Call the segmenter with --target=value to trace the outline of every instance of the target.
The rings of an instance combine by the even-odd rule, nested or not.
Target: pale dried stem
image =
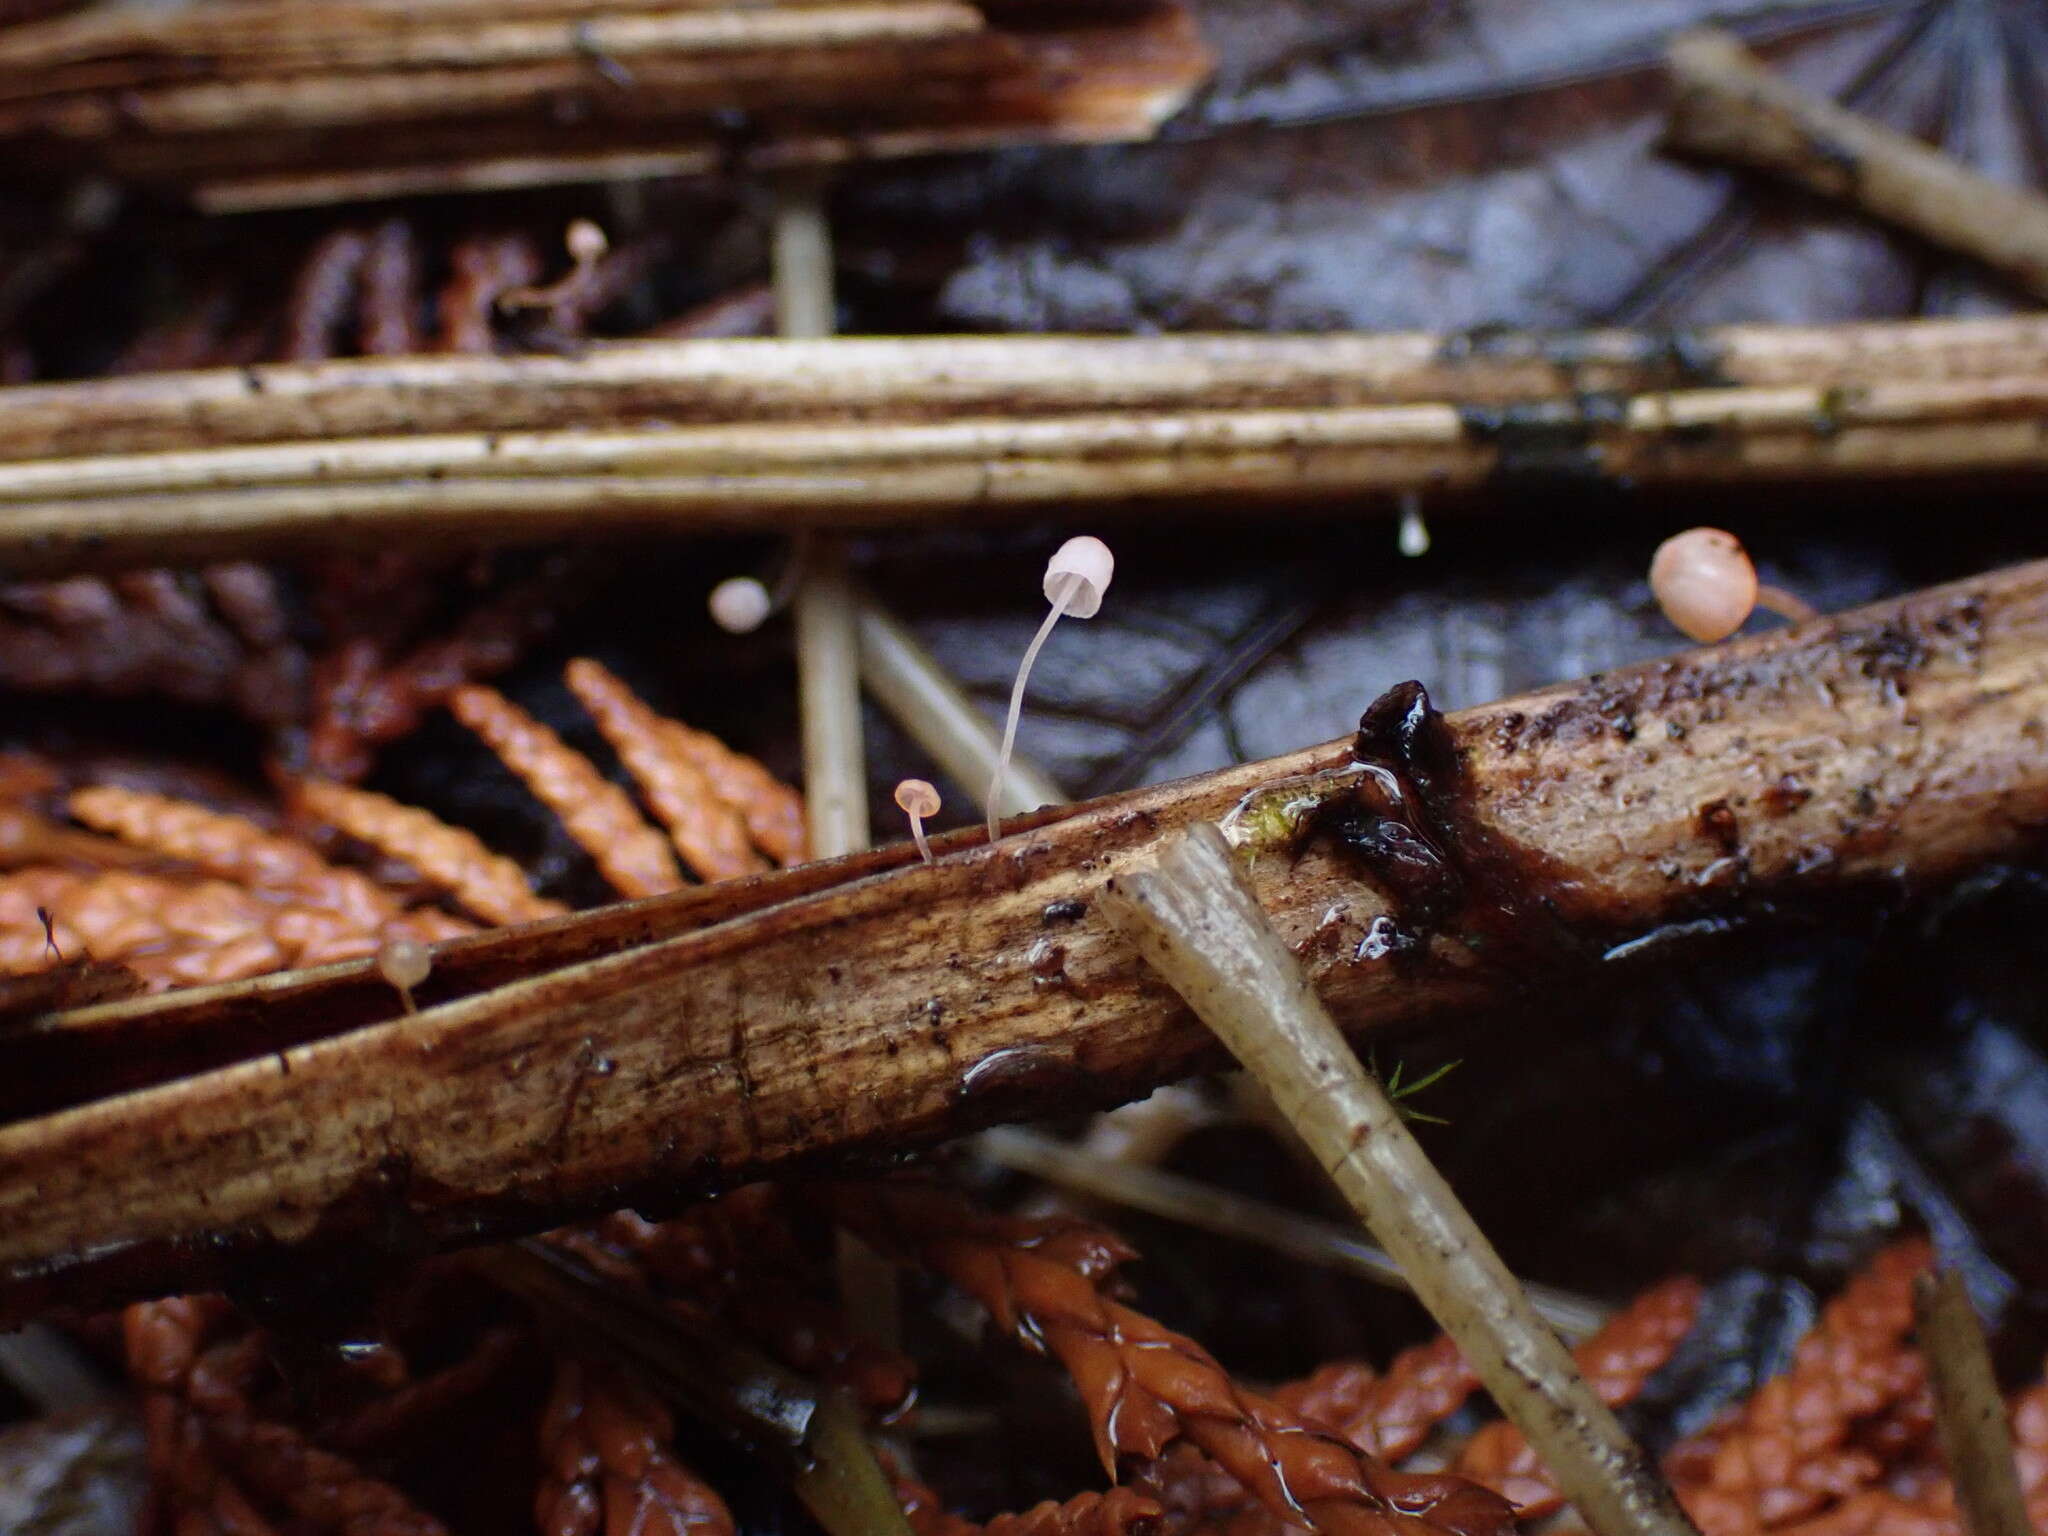
[[[231,1277],[242,1253],[309,1239],[463,1242],[853,1151],[904,1150],[1007,1121],[1102,1107],[1216,1064],[1213,1044],[1096,910],[1100,883],[1196,820],[1215,820],[1274,779],[1344,768],[1352,743],[1342,742],[1022,820],[991,848],[979,828],[936,838],[930,866],[907,844],[439,946],[418,1017],[405,1020],[367,962],[50,1018],[0,1038],[0,1080],[40,1094],[96,1082],[103,1098],[0,1128],[0,1319],[157,1286],[199,1291]],[[1456,714],[1443,723],[1463,772],[1449,824],[1510,851],[1528,897],[1560,925],[1518,958],[1482,963],[1454,920],[1405,968],[1357,957],[1360,936],[1391,907],[1370,869],[1325,838],[1256,864],[1261,900],[1303,948],[1325,1002],[1353,1029],[1368,1031],[1521,998],[1551,977],[1569,993],[1650,962],[1660,927],[1928,886],[1990,860],[2030,857],[2048,818],[2048,564],[2037,563]]]
[[[1400,1267],[1381,1249],[1337,1225],[1156,1168],[1102,1158],[1034,1132],[1005,1126],[987,1131],[974,1143],[980,1155],[1001,1166],[1037,1177],[1074,1192],[1266,1248],[1296,1260],[1347,1273],[1399,1290],[1413,1289]],[[1585,1338],[1597,1330],[1611,1314],[1595,1301],[1553,1288],[1525,1282],[1522,1287],[1537,1315],[1569,1339]]]
[[[861,669],[857,609],[844,549],[835,539],[806,540],[793,599],[807,827],[812,856],[829,859],[869,847],[866,764],[859,681]],[[771,237],[772,269],[778,332],[790,340],[831,336],[836,329],[834,256],[823,181],[812,175],[791,175],[778,184]],[[900,1341],[902,1329],[899,1289],[893,1266],[852,1233],[837,1235],[835,1263],[842,1306],[858,1328],[891,1348]],[[917,844],[927,860],[930,852],[921,834]]]
[[[1670,1490],[1580,1374],[1567,1351],[1430,1161],[1377,1080],[1363,1069],[1240,867],[1237,856],[1214,824],[1200,821],[1160,850],[1155,866],[1126,869],[1111,881],[1102,899],[1104,912],[1269,1091],[1345,1198],[1388,1252],[1415,1291],[1599,1536],[1697,1536]]]
[[[1967,1536],[2030,1536],[2033,1530],[2015,1461],[2007,1409],[1997,1385],[1987,1341],[1959,1270],[1945,1269],[1916,1278],[1913,1295],[1918,1347],[1926,1362],[1935,1401],[1935,1425],[1955,1491],[1957,1505]]]
[[[105,1404],[114,1393],[96,1372],[88,1356],[70,1337],[49,1324],[31,1323],[12,1333],[0,1335],[0,1380],[14,1389],[37,1413],[53,1416],[78,1415]]]
[[[2038,295],[2048,296],[2048,199],[2030,190],[1994,182],[1925,144],[1812,95],[1767,69],[1733,34],[1704,29],[1683,35],[1671,46],[1669,61],[1678,90],[1665,143],[1688,156],[1733,162],[1781,175],[1943,247],[1978,259],[2018,280]]]

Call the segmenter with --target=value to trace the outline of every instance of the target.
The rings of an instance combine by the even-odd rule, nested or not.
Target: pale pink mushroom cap
[[[1759,582],[1755,568],[1739,540],[1724,530],[1701,526],[1678,534],[1661,543],[1650,566],[1650,586],[1665,614],[1675,626],[1694,640],[1709,644],[1728,638],[1744,624],[1758,603]]]

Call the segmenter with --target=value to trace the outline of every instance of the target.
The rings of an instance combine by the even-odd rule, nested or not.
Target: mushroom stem
[[[902,623],[868,591],[856,584],[861,677],[869,695],[941,769],[961,784],[990,783],[998,759],[999,737],[992,721],[977,708],[961,686]],[[1026,755],[1011,752],[1005,769],[1006,813],[1013,814],[1068,802],[1070,795]]]
[[[1362,1067],[1320,1001],[1299,961],[1265,912],[1218,827],[1199,821],[1163,850],[1156,865],[1119,874],[1104,890],[1101,909],[1250,1071],[1259,1077],[1352,1206],[1599,1536],[1698,1536],[1648,1458],[1581,1377],[1569,1354],[1416,1141],[1381,1085]]]
[[[1028,678],[1037,656],[1052,630],[1082,586],[1079,577],[1069,576],[1062,581],[1056,598],[1025,652],[1010,695],[1004,731],[986,800],[988,839],[992,843],[1000,837],[1001,805],[1008,763],[1013,748]]]
[[[1756,593],[1756,606],[1778,614],[1794,624],[1807,623],[1818,617],[1818,611],[1808,602],[1787,590],[1765,583],[1758,586]]]

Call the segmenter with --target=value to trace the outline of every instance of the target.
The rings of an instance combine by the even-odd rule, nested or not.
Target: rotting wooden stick
[[[1777,174],[1824,195],[1835,198],[1944,248],[1974,257],[2020,281],[2038,295],[2048,296],[2048,199],[2033,191],[1992,181],[1929,146],[1799,89],[1770,70],[1734,36],[1714,28],[1685,33],[1670,46],[1669,61],[1677,89],[1665,146],[1687,156],[1736,163]]]
[[[931,866],[906,845],[438,948],[417,1017],[399,1018],[368,964],[93,1011],[92,1057],[147,1058],[141,1041],[176,1040],[196,1055],[211,1031],[234,1028],[235,1062],[0,1128],[0,1325],[61,1299],[79,1305],[151,1289],[204,1290],[286,1242],[454,1244],[554,1225],[576,1213],[679,1200],[707,1185],[839,1155],[899,1152],[1004,1121],[1111,1104],[1216,1063],[1213,1043],[1096,910],[1101,883],[1195,820],[1216,820],[1273,780],[1346,767],[1351,741],[1025,819],[994,847],[976,829],[935,839]],[[1455,914],[1401,970],[1360,956],[1363,939],[1391,909],[1366,866],[1325,838],[1254,864],[1261,902],[1305,953],[1326,1006],[1351,1029],[1364,1031],[1526,995],[1532,979],[1593,986],[1607,950],[1676,922],[1897,890],[2038,850],[2048,799],[2048,563],[2037,563],[1460,713],[1441,722],[1462,773],[1440,808],[1454,831],[1500,851],[1543,912],[1507,963],[1481,963]],[[21,1050],[69,1038],[78,1025],[59,1015],[19,1037]]]
[[[1267,1090],[1352,1208],[1366,1225],[1598,1536],[1698,1536],[1665,1482],[1580,1375],[1563,1343],[1545,1322],[1402,1120],[1384,1089],[1359,1063],[1287,942],[1268,917],[1228,841],[1212,822],[1199,822],[1166,842],[1154,863],[1122,870],[1102,895],[1102,911]]]
[[[2032,1527],[2015,1461],[2006,1405],[1999,1392],[1986,1339],[1960,1272],[1951,1267],[1917,1277],[1913,1294],[1918,1348],[1925,1359],[1934,1396],[1936,1430],[1955,1490],[1956,1502],[1967,1536],[2031,1536]]]
[[[1021,19],[962,0],[854,0],[791,6],[567,0],[484,16],[463,8],[346,6],[308,22],[270,5],[109,16],[16,29],[0,46],[0,138],[17,149],[195,196],[209,208],[301,206],[352,197],[664,174],[775,172],[792,166],[1023,143],[1110,141],[1150,136],[1206,76],[1213,62],[1184,6],[1156,0]],[[383,125],[367,159],[360,134],[338,149],[336,128]],[[734,112],[748,119],[744,144],[729,131]]]

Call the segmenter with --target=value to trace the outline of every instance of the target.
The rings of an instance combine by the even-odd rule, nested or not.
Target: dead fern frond
[[[667,1448],[675,1430],[670,1412],[656,1397],[619,1376],[566,1357],[558,1362],[552,1394],[538,1426],[544,1473],[534,1504],[540,1536],[737,1536],[731,1514],[718,1494],[676,1460]]]
[[[492,689],[473,685],[458,689],[450,699],[451,712],[489,747],[561,821],[573,839],[591,856],[608,882],[625,897],[647,897],[679,888],[683,880],[666,840],[642,817],[628,796],[552,731]]]
[[[267,831],[244,817],[221,813],[170,797],[109,784],[75,790],[67,800],[71,815],[88,826],[113,834],[138,847],[189,863],[220,879],[289,896],[308,906],[334,911],[371,932],[400,914],[399,901],[362,873],[333,866],[301,841]]]
[[[684,753],[669,729],[671,723],[652,710],[617,677],[594,660],[580,658],[569,663],[565,675],[569,685],[634,778],[658,818],[664,823],[684,861],[704,880],[715,881],[760,872],[770,867],[749,844],[747,825],[740,812],[720,796],[710,776]]]
[[[408,806],[377,793],[321,780],[306,780],[296,789],[306,810],[315,817],[394,858],[404,860],[429,881],[452,895],[462,906],[490,923],[510,925],[562,915],[568,908],[533,893],[517,863],[492,852],[474,833],[449,825],[425,810]]]
[[[1131,1250],[1098,1229],[1077,1223],[1000,1221],[981,1217],[931,1188],[887,1184],[844,1192],[838,1208],[851,1225],[887,1251],[909,1255],[945,1276],[981,1303],[1002,1330],[1059,1359],[1081,1392],[1104,1467],[1114,1473],[1128,1461],[1150,1463],[1178,1443],[1193,1445],[1238,1481],[1277,1519],[1337,1536],[1396,1536],[1450,1528],[1468,1536],[1513,1530],[1513,1509],[1495,1494],[1457,1478],[1400,1475],[1329,1431],[1235,1382],[1203,1347],[1105,1295],[1102,1284]]]
[[[1791,1370],[1764,1384],[1732,1420],[1676,1447],[1666,1461],[1680,1499],[1706,1536],[1745,1536],[1804,1518],[1874,1482],[1883,1468],[1876,1454],[1851,1442],[1852,1427],[1916,1391],[1925,1374],[1918,1354],[1903,1347],[1913,1325],[1911,1282],[1933,1262],[1929,1244],[1916,1238],[1889,1247],[1825,1307],[1815,1329],[1799,1344]]]

